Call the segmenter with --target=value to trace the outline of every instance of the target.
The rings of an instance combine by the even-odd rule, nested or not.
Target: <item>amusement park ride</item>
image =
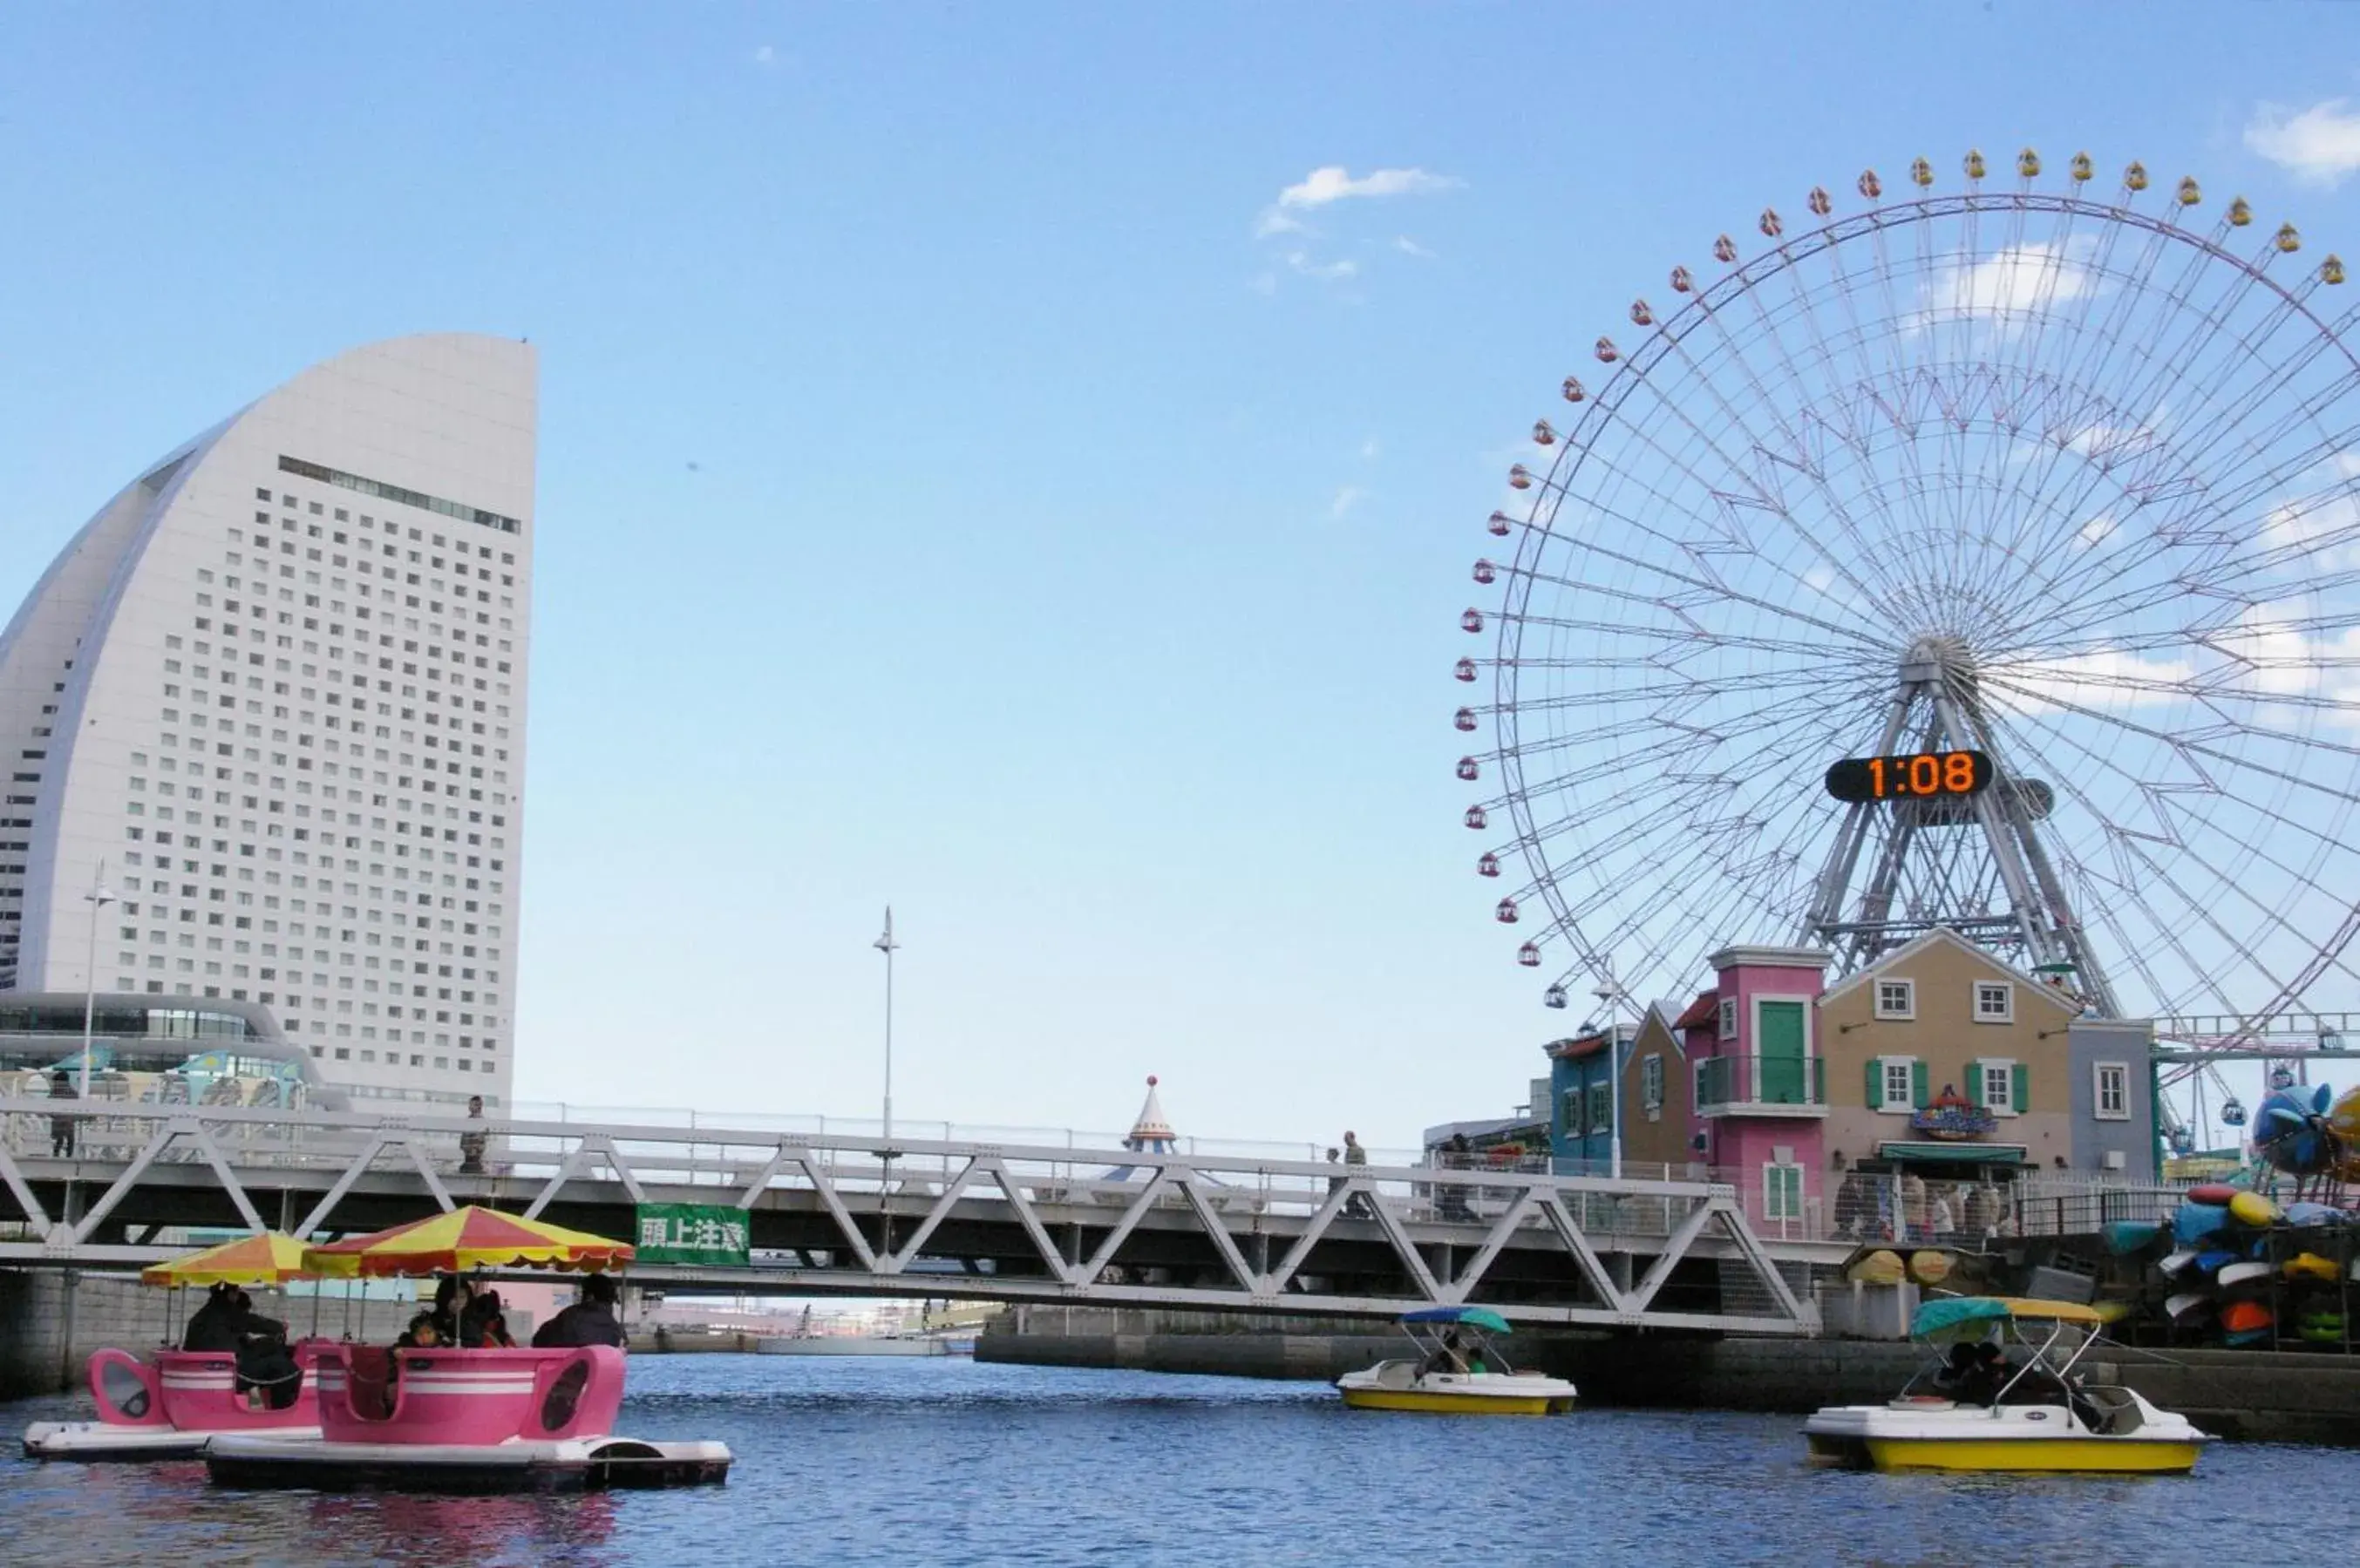
[[[1813,188],[1802,226],[1765,209],[1756,245],[1717,237],[1710,267],[1670,267],[1668,309],[1633,300],[1627,333],[1595,341],[1596,380],[1565,377],[1566,427],[1540,419],[1488,530],[1513,552],[1473,568],[1502,599],[1459,617],[1492,651],[1456,661],[1459,681],[1491,684],[1491,701],[1459,707],[1455,727],[1494,739],[1457,764],[1460,779],[1498,783],[1463,813],[1469,829],[1509,829],[1476,863],[1487,878],[1524,868],[1494,916],[1537,926],[1516,954],[1525,967],[1557,966],[1546,1004],[1612,972],[1639,997],[1683,991],[1716,944],[1767,940],[1827,949],[1835,973],[1855,972],[1938,925],[1954,929],[2103,1016],[2158,1018],[2163,1088],[2247,1051],[2276,1059],[2332,1033],[2311,1008],[2360,1001],[2348,944],[2360,920],[2360,368],[2339,258],[2311,259],[2297,229],[2129,164],[2107,196],[2086,153],[2049,181],[2029,148],[1995,170],[1972,152],[1955,182],[1918,158],[1895,192],[1864,171],[1852,212]]]

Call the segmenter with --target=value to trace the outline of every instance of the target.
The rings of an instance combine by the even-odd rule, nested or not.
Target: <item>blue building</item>
[[[1543,1049],[1551,1062],[1549,1132],[1551,1155],[1557,1162],[1588,1161],[1602,1169],[1612,1160],[1616,1074],[1610,1064],[1609,1029],[1597,1029],[1552,1042]],[[1620,1076],[1626,1082],[1636,1030],[1628,1024],[1612,1026],[1613,1057],[1625,1070]],[[1621,1111],[1626,1119],[1632,1110],[1626,1097]]]

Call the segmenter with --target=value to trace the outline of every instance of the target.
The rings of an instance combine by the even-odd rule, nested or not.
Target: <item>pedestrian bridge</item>
[[[170,1254],[182,1228],[277,1228],[307,1237],[364,1232],[475,1202],[608,1236],[632,1237],[639,1203],[693,1203],[736,1208],[750,1235],[749,1266],[637,1266],[633,1279],[677,1292],[885,1295],[1388,1319],[1426,1305],[1480,1303],[1520,1323],[1797,1334],[1818,1330],[1808,1285],[1845,1256],[1846,1244],[1763,1239],[1727,1184],[1222,1155],[738,1128],[116,1103],[80,1116],[75,1157],[51,1157],[49,1100],[0,1096],[0,1267],[128,1269]],[[459,1138],[467,1130],[489,1135],[483,1171],[462,1171]]]

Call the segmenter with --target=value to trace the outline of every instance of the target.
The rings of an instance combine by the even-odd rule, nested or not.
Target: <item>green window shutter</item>
[[[1928,1088],[1928,1071],[1925,1061],[1919,1060],[1912,1063],[1912,1083],[1913,1104],[1916,1108],[1923,1109],[1928,1105],[1930,1097]]]
[[[2012,1066],[2012,1108],[2019,1114],[2028,1110],[2028,1065],[2020,1062]]]
[[[1884,1058],[1873,1057],[1867,1061],[1865,1091],[1867,1109],[1880,1109],[1883,1105],[1883,1073]]]
[[[1966,1070],[1967,1083],[1967,1096],[1971,1104],[1977,1107],[1983,1107],[1986,1104],[1984,1086],[1983,1064],[1982,1059],[1972,1059],[1967,1064]]]

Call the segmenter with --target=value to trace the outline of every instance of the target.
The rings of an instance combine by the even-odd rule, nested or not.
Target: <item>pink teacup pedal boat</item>
[[[315,1374],[328,1342],[311,1337],[290,1345],[296,1375],[290,1397],[240,1377],[235,1354],[159,1348],[141,1357],[118,1348],[102,1348],[90,1357],[86,1377],[100,1418],[94,1421],[34,1422],[23,1435],[27,1457],[65,1460],[152,1460],[195,1457],[218,1435],[228,1432],[265,1432],[282,1437],[318,1438],[321,1430]],[[275,1231],[240,1238],[143,1269],[142,1281],[154,1286],[273,1285],[312,1277],[300,1266],[305,1244]]]
[[[644,1442],[614,1434],[624,1388],[625,1356],[616,1345],[595,1345],[541,1349],[392,1348],[335,1344],[318,1351],[318,1433],[246,1432],[216,1436],[203,1452],[213,1482],[234,1486],[481,1492],[697,1485],[724,1481],[733,1456],[721,1442]],[[630,1246],[472,1205],[390,1230],[310,1249],[306,1265],[329,1277],[412,1277],[524,1267],[599,1271],[630,1261]]]

